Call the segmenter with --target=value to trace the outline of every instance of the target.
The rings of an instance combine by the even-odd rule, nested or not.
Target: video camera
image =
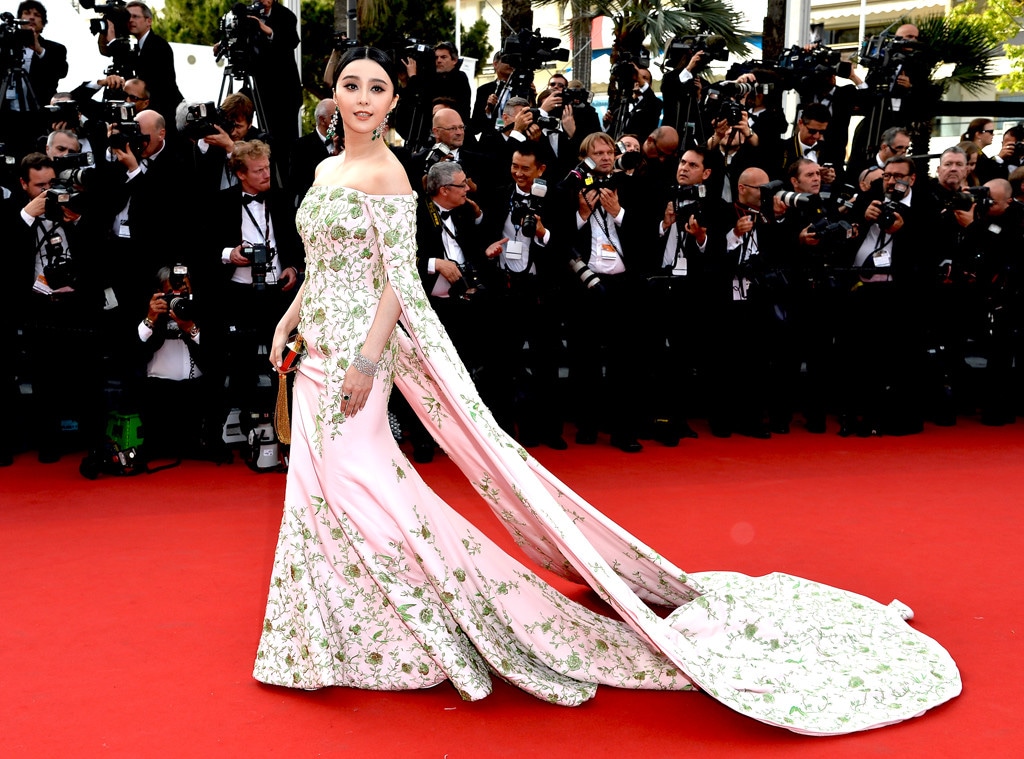
[[[909,190],[909,185],[903,181],[897,181],[892,191],[886,193],[885,197],[881,204],[880,214],[875,223],[876,223],[880,230],[885,230],[891,227],[896,221],[896,215],[899,210],[900,202],[906,195]]]
[[[625,50],[618,53],[617,59],[615,64],[611,70],[611,75],[620,81],[625,80],[633,80],[635,73],[634,65],[639,68],[646,69],[650,69],[651,57],[649,51],[641,47],[631,50]]]
[[[703,71],[713,60],[724,61],[728,60],[729,54],[725,38],[718,35],[681,35],[673,38],[666,48],[660,67],[663,71],[673,69],[680,65],[684,58],[688,61],[698,52],[705,53],[699,65],[691,72],[696,75]]]
[[[449,146],[439,142],[434,144],[430,151],[426,154],[424,172],[428,172],[432,166],[442,161],[449,160],[453,152]]]
[[[234,78],[241,78],[252,73],[253,65],[263,51],[261,44],[264,36],[260,32],[258,22],[267,19],[261,2],[253,2],[249,4],[238,2],[219,19],[216,61],[219,61],[226,57]]]
[[[29,23],[27,20],[17,19],[9,12],[3,12],[0,16],[0,71],[22,69],[24,57],[24,48],[34,46],[34,35],[32,30],[24,27]]]
[[[794,89],[802,96],[807,97],[826,90],[831,86],[831,76],[849,78],[852,73],[852,64],[841,60],[841,52],[819,43],[808,50],[798,45],[794,45],[780,56],[775,70],[782,76],[784,89]]]
[[[105,70],[105,75],[118,75],[127,79],[134,76],[136,59],[128,26],[130,14],[126,6],[127,0],[111,0],[103,4],[96,4],[96,0],[81,0],[80,5],[99,14],[102,17],[90,19],[89,33],[101,38],[101,52],[114,60]],[[114,39],[105,41],[108,24],[114,27]]]
[[[866,79],[867,88],[878,94],[901,95],[904,89],[896,82],[897,73],[912,61],[922,56],[926,48],[922,42],[893,36],[886,31],[878,35],[873,36],[863,41],[858,56],[858,62],[870,70]]]
[[[78,129],[81,125],[81,116],[79,110],[78,103],[73,100],[64,100],[51,104],[42,106],[42,111],[49,114],[46,121],[50,124],[63,122],[66,129]]]
[[[753,87],[757,85],[747,85],[743,83],[727,82],[721,82],[708,89],[703,105],[705,116],[713,122],[725,119],[728,125],[734,127],[741,123],[746,107],[727,93],[734,92],[738,93],[743,91],[746,86]]]
[[[531,98],[534,72],[550,61],[569,61],[569,49],[559,47],[561,40],[557,38],[546,38],[541,36],[539,29],[532,32],[524,29],[505,38],[500,54],[502,62],[512,66],[514,70],[508,81],[508,86],[511,97]]]

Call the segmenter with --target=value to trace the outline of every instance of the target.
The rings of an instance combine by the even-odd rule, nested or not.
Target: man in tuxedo
[[[145,82],[151,94],[151,107],[162,115],[170,129],[174,128],[176,107],[184,99],[176,83],[173,53],[168,42],[151,31],[153,20],[152,10],[146,4],[137,0],[132,0],[125,5],[129,14],[128,27],[129,31],[136,39],[136,76]],[[108,24],[107,39],[112,41],[115,33],[113,24]]]
[[[626,134],[647,135],[657,127],[661,119],[663,104],[651,88],[652,78],[650,70],[633,65],[635,70],[633,87],[629,97],[622,100],[616,113],[605,113],[605,128],[614,138]]]
[[[402,93],[398,108],[396,127],[413,151],[427,144],[429,137],[426,115],[438,99],[446,99],[458,113],[464,125],[470,125],[470,101],[472,92],[468,78],[458,67],[459,55],[452,42],[442,42],[434,47],[434,71],[425,75],[419,71],[416,58],[412,56],[401,61],[408,75],[407,84]]]
[[[830,185],[836,180],[837,170],[842,168],[844,158],[834,152],[824,138],[829,128],[831,116],[827,108],[819,103],[811,103],[804,108],[790,137],[782,143],[781,154],[777,153],[773,156],[766,156],[766,167],[772,179],[786,181],[789,166],[800,157],[815,161],[823,167],[821,177],[823,185]]]
[[[197,187],[201,192],[213,193],[238,184],[238,179],[231,164],[232,153],[236,142],[260,140],[270,144],[269,136],[253,126],[254,105],[251,99],[240,91],[228,95],[218,109],[231,130],[227,131],[219,125],[214,125],[215,132],[197,140],[193,152],[197,176]],[[272,163],[272,182],[275,176],[275,167]]]
[[[842,377],[840,435],[906,434],[920,431],[922,423],[919,392],[921,365],[922,276],[932,270],[927,257],[934,249],[934,211],[929,193],[915,189],[916,166],[908,156],[898,156],[888,160],[881,181],[859,195],[849,217],[859,226],[860,236],[850,241],[850,263],[860,270],[859,285],[853,289],[837,341],[837,354],[844,363],[837,376]]]
[[[258,406],[258,376],[265,374],[266,357],[260,354],[260,346],[269,342],[277,323],[292,302],[303,259],[303,249],[294,223],[295,209],[285,190],[271,190],[271,150],[265,142],[255,140],[235,142],[229,165],[240,183],[218,192],[210,212],[207,238],[220,263],[219,287],[203,290],[206,323],[213,325],[218,348],[207,353],[215,359],[210,368],[213,375],[230,374],[233,393],[245,411]],[[224,385],[218,380],[214,384],[219,387]]]
[[[416,233],[418,270],[429,301],[470,373],[484,401],[491,409],[499,423],[511,434],[513,427],[501,402],[493,358],[497,346],[490,336],[492,321],[491,300],[494,294],[493,263],[486,258],[481,242],[480,227],[483,217],[480,206],[468,198],[469,186],[467,175],[459,164],[451,161],[442,161],[432,165],[425,178],[425,196],[418,208]],[[405,408],[396,409],[408,427],[414,448],[414,461],[424,463],[433,459],[434,442],[421,424],[414,420]]]
[[[493,332],[502,345],[495,353],[502,362],[497,371],[502,397],[508,407],[518,397],[514,414],[521,443],[528,448],[542,443],[558,451],[568,447],[561,436],[562,420],[557,397],[557,387],[561,341],[561,301],[555,292],[565,273],[565,260],[544,220],[555,204],[546,197],[544,153],[535,142],[525,141],[516,147],[511,160],[511,183],[506,183],[484,195],[484,239],[498,242],[487,247],[499,267],[499,301],[495,304],[497,320],[503,326]]]
[[[866,170],[873,172],[877,170],[883,170],[886,163],[889,159],[898,155],[906,155],[910,147],[911,141],[911,136],[905,128],[898,126],[893,126],[883,132],[880,137],[878,149],[873,159],[857,161],[855,156],[851,156],[847,174],[851,178],[858,177]]]
[[[0,94],[0,141],[7,141],[8,154],[20,155],[32,149],[33,139],[46,130],[40,119],[39,110],[48,103],[56,92],[59,81],[68,73],[67,50],[63,45],[40,36],[47,22],[46,8],[36,0],[24,0],[18,7],[18,19],[29,23],[22,27],[31,34],[31,43],[24,45],[20,52],[20,60],[9,68],[14,73],[25,72],[22,79],[14,78],[6,91]]]
[[[314,131],[299,138],[292,147],[287,185],[290,196],[294,198],[295,206],[298,207],[313,181],[316,167],[329,156],[338,154],[342,148],[342,138],[338,134],[328,139],[327,134],[332,117],[336,110],[336,105],[333,99],[319,100],[315,110],[316,125]]]
[[[263,8],[263,16],[256,19],[262,38],[257,48],[259,53],[254,57],[253,79],[267,123],[260,123],[260,129],[267,132],[277,140],[279,145],[288,145],[298,137],[298,111],[302,103],[301,84],[295,58],[295,50],[299,43],[298,21],[292,11],[273,0],[259,0]]]
[[[82,436],[89,439],[98,428],[100,364],[96,341],[102,300],[96,276],[100,264],[95,257],[99,247],[90,238],[79,214],[66,207],[48,208],[47,193],[56,176],[51,159],[40,153],[30,153],[20,163],[20,183],[24,205],[8,229],[13,292],[8,295],[18,303],[17,317],[24,330],[29,360],[40,462],[53,463],[61,456],[61,419],[77,419]]]

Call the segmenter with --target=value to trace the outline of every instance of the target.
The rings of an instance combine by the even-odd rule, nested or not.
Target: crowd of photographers
[[[785,434],[798,413],[810,432],[826,432],[826,413],[835,414],[839,435],[908,434],[979,411],[984,424],[1012,423],[1018,404],[1019,299],[1017,264],[1024,228],[1020,165],[1024,126],[1007,128],[1000,149],[989,149],[996,123],[980,118],[939,157],[937,175],[929,178],[926,151],[912,148],[937,93],[918,57],[917,28],[907,24],[869,51],[870,75],[862,82],[825,47],[794,48],[775,65],[740,65],[725,82],[707,82],[707,64],[722,55],[713,38],[687,37],[672,41],[659,96],[644,55],[619,59],[609,110],[601,119],[580,83],[537,70],[564,57],[557,42],[526,31],[508,38],[493,60],[495,79],[472,92],[453,45],[408,43],[395,49],[403,85],[388,134],[420,198],[416,254],[424,289],[499,424],[526,446],[567,447],[562,423],[574,423],[576,444],[591,445],[606,431],[611,445],[632,454],[649,438],[669,446],[696,435],[688,420],[705,417],[714,436]],[[116,406],[143,410],[148,450],[227,459],[222,427],[229,408],[271,414],[264,344],[302,277],[302,252],[293,217],[320,161],[345,149],[332,100],[317,105],[315,131],[296,140],[289,127],[253,117],[260,104],[237,92],[218,104],[176,104],[173,121],[150,104],[168,97],[135,72],[121,70],[66,94],[52,92],[30,139],[39,149],[22,152],[5,184],[2,224],[15,246],[17,297],[5,299],[5,330],[22,329],[36,405],[41,461],[59,459],[60,420],[75,417],[90,436],[100,433],[103,382],[121,386]],[[434,455],[434,443],[397,396],[392,409],[421,463]],[[782,111],[781,94],[795,88],[802,102],[791,130]],[[0,123],[17,143],[27,122],[19,116]],[[45,57],[24,41],[28,75]],[[147,7],[131,1],[125,7],[145,26]],[[16,396],[12,366],[1,391]]]

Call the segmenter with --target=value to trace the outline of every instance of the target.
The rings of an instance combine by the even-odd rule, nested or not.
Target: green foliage
[[[301,9],[301,28],[302,62],[300,74],[304,89],[313,95],[312,102],[314,107],[318,100],[330,96],[331,90],[323,81],[323,75],[326,63],[333,49],[334,17],[334,0],[302,0]]]
[[[153,29],[155,33],[171,42],[207,45],[212,45],[217,41],[219,34],[219,19],[232,6],[232,0],[165,0],[163,8],[155,14]]]
[[[361,17],[360,43],[390,50],[396,48],[405,38],[413,38],[430,45],[454,39],[455,21],[454,12],[448,8],[443,0],[393,0],[393,2],[379,3],[375,14],[364,13]]]
[[[730,51],[740,54],[745,52],[744,38],[751,33],[740,29],[741,17],[725,0],[691,0],[683,7],[672,0],[596,0],[588,3],[581,0],[536,0],[537,5],[557,4],[561,7],[571,6],[573,14],[565,30],[570,32],[579,27],[589,30],[594,19],[605,16],[613,19],[615,40],[612,58],[619,49],[635,48],[650,38],[649,48],[654,55],[662,53],[666,44],[677,34],[709,33],[723,36]]]
[[[956,17],[950,16],[931,16],[916,22],[922,36],[927,41],[929,53],[933,56],[933,80],[945,89],[955,82],[970,92],[978,92],[995,77],[992,72],[993,58],[1001,40],[995,32],[979,18],[974,16]],[[936,77],[936,70],[944,64],[952,65],[952,71],[945,77]]]
[[[472,57],[478,59],[478,69],[490,62],[493,47],[488,41],[489,24],[483,19],[479,17],[468,31],[461,26],[461,46],[460,55],[468,57]]]
[[[988,31],[997,43],[1011,40],[1021,32],[1021,19],[1024,15],[1024,0],[968,0],[955,6],[948,14],[948,18],[957,20],[966,19],[974,20]],[[1005,44],[1004,51],[1012,69],[1009,74],[998,77],[995,81],[997,88],[1004,91],[1017,92],[1024,91],[1024,46]]]

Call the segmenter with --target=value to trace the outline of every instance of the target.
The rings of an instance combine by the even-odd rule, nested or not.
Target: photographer
[[[114,294],[109,306],[123,305],[122,315],[133,324],[135,315],[148,298],[149,282],[154,270],[180,259],[184,249],[185,231],[181,220],[189,218],[193,192],[187,185],[187,176],[180,156],[167,141],[166,123],[156,110],[146,110],[125,122],[112,122],[109,126],[109,161],[100,161],[104,185],[97,189],[98,202],[105,211],[108,265],[105,270]]]
[[[712,60],[723,59],[724,46],[717,42],[718,37],[683,36],[673,39],[666,49],[662,69],[671,68],[663,76],[661,86],[664,116],[662,124],[673,128],[687,141],[691,139],[703,144],[710,130],[704,122],[701,106],[708,84],[703,75]]]
[[[609,110],[604,116],[604,125],[607,132],[616,137],[625,133],[632,133],[646,135],[658,127],[664,105],[651,88],[652,78],[650,70],[631,63],[633,73],[632,78],[632,86],[628,94],[621,99],[615,112]]]
[[[424,145],[428,136],[427,117],[432,103],[439,98],[449,98],[453,103],[463,125],[470,124],[470,101],[472,93],[468,77],[458,66],[459,58],[457,50],[451,42],[441,42],[433,48],[434,71],[420,72],[421,64],[413,52],[401,60],[407,71],[407,84],[399,102],[396,126],[406,139],[407,144],[414,150]]]
[[[236,142],[259,140],[271,145],[268,136],[253,126],[255,109],[252,99],[239,92],[229,94],[215,111],[200,122],[186,121],[179,130],[183,136],[194,141],[193,158],[195,163],[198,188],[201,192],[214,193],[237,185],[239,181],[231,160]],[[272,185],[276,174],[273,162],[271,168]],[[202,131],[206,135],[198,136]]]
[[[49,190],[57,178],[51,158],[39,153],[31,153],[20,162],[20,183],[24,204],[13,227],[8,230],[16,288],[12,296],[19,305],[18,315],[23,324],[37,421],[39,460],[45,464],[57,461],[62,453],[61,420],[77,420],[81,436],[88,441],[98,432],[99,422],[101,365],[96,333],[103,299],[97,281],[100,263],[96,258],[99,246],[95,245],[78,213],[53,202]]]
[[[503,344],[495,353],[502,363],[497,369],[502,395],[508,406],[518,397],[514,415],[521,443],[527,448],[542,444],[559,451],[568,447],[562,437],[562,419],[558,404],[557,387],[561,341],[561,300],[555,291],[564,274],[564,262],[544,221],[548,213],[547,185],[541,177],[545,174],[544,154],[534,142],[524,142],[514,151],[511,162],[512,183],[499,186],[484,199],[483,239],[496,241],[485,250],[496,261],[503,281],[495,313],[503,328],[497,331]]]
[[[495,75],[495,79],[478,87],[475,96],[472,116],[470,120],[470,134],[475,136],[495,130],[497,119],[502,115],[505,105],[512,95],[508,82],[513,69],[510,64],[502,60],[502,55],[500,49],[494,53],[492,63]]]
[[[697,375],[705,346],[701,331],[694,326],[705,316],[708,261],[719,248],[710,238],[713,221],[722,215],[722,203],[713,193],[709,194],[706,183],[713,177],[712,168],[706,164],[708,152],[704,146],[684,151],[675,168],[675,186],[660,192],[652,205],[660,210],[654,248],[659,254],[652,276],[648,277],[645,299],[651,309],[646,319],[651,343],[651,402],[644,416],[651,425],[649,436],[669,447],[677,446],[680,439],[697,437],[686,420],[694,411],[693,400],[697,395],[694,379]]]
[[[931,270],[926,258],[934,248],[934,210],[927,192],[915,192],[916,168],[910,157],[897,156],[888,160],[882,180],[857,197],[850,219],[861,229],[859,237],[851,241],[847,251],[853,267],[859,271],[858,282],[850,294],[837,338],[840,385],[840,435],[909,434],[922,431],[922,412],[920,395],[922,363],[922,319],[926,309],[923,273]]]
[[[573,139],[578,143],[587,135],[601,130],[601,120],[591,103],[592,94],[585,90],[581,81],[577,80],[568,81],[562,73],[555,73],[550,77],[547,87],[548,92],[561,98],[558,105],[562,105],[561,100],[568,98],[571,103],[571,116],[574,123]],[[553,115],[560,116],[556,109]],[[563,128],[565,123],[563,119]]]
[[[847,176],[852,177],[859,176],[866,170],[883,170],[886,163],[891,157],[906,155],[910,147],[911,139],[909,132],[904,128],[899,126],[894,126],[887,129],[881,134],[878,149],[873,158],[855,160],[855,156],[851,156]]]
[[[416,231],[417,268],[429,301],[477,386],[483,399],[492,410],[498,423],[511,435],[514,430],[509,405],[501,390],[502,379],[496,372],[496,347],[490,339],[488,331],[493,323],[493,297],[496,293],[493,262],[487,258],[481,236],[483,217],[480,207],[467,197],[469,190],[468,178],[459,163],[440,161],[431,166],[425,177],[425,196],[418,208]],[[410,433],[413,443],[415,461],[425,463],[433,459],[434,441],[420,423],[410,422]]]
[[[1004,131],[1000,151],[992,160],[996,165],[990,172],[992,178],[1000,178],[1005,179],[1018,168],[1024,164],[1024,124],[1019,124]]]
[[[572,251],[579,281],[572,283],[569,322],[570,377],[576,399],[577,444],[596,444],[599,429],[606,424],[611,429],[611,444],[629,454],[643,450],[637,439],[640,415],[642,373],[630,358],[636,351],[637,338],[642,328],[638,313],[642,274],[651,268],[645,265],[644,222],[647,217],[635,197],[620,189],[618,175],[613,176],[616,145],[609,135],[599,131],[583,138],[579,158],[584,161],[560,185],[562,207],[554,234]],[[592,276],[597,275],[599,286]]]
[[[294,52],[299,43],[299,29],[297,17],[290,9],[272,0],[258,0],[263,12],[255,19],[262,37],[259,47],[259,54],[253,57],[253,84],[257,90],[267,124],[260,124],[260,129],[269,134],[283,145],[287,145],[299,137],[298,113],[302,103],[302,90]]]
[[[177,85],[172,48],[166,40],[152,32],[153,14],[147,4],[132,0],[125,5],[128,12],[128,30],[136,39],[135,62],[135,76],[144,81],[151,94],[151,107],[163,116],[165,123],[173,129],[177,105],[184,99]],[[106,38],[108,45],[116,39],[115,23],[107,23]]]
[[[814,161],[822,167],[821,179],[824,186],[830,185],[837,180],[837,170],[842,170],[843,158],[835,152],[825,139],[831,117],[827,108],[819,103],[814,103],[804,108],[791,135],[782,145],[781,154],[765,155],[765,161],[770,177],[774,180],[785,180],[787,170],[797,159],[804,158]]]
[[[15,154],[20,154],[32,149],[33,140],[45,129],[38,116],[42,106],[47,105],[56,92],[59,81],[68,73],[67,50],[62,44],[41,37],[47,22],[46,8],[36,0],[24,0],[17,8],[17,20],[2,21],[8,43],[23,42],[20,51],[15,47],[12,53],[21,55],[19,59],[4,61],[2,73],[10,73],[10,78],[4,77],[8,87],[2,94],[3,101],[0,107],[0,141],[6,141],[8,150]],[[9,20],[11,14],[4,14]]]
[[[222,399],[224,414],[233,405],[245,412],[269,410],[272,404],[259,393],[259,378],[265,374],[266,358],[260,352],[293,298],[303,260],[302,244],[295,227],[295,208],[285,190],[271,189],[271,149],[265,142],[255,140],[235,142],[229,166],[239,183],[216,194],[209,210],[205,240],[209,240],[204,264],[209,267],[219,261],[220,273],[209,276],[212,282],[202,290],[205,322],[209,331],[207,371],[215,388],[224,388],[224,375],[230,376],[231,398]]]
[[[466,126],[461,116],[456,110],[449,108],[440,108],[433,114],[432,127],[433,145],[412,155],[409,175],[412,186],[416,188],[423,187],[424,176],[436,162],[445,161],[457,163],[466,171],[471,194],[478,190],[474,178],[483,173],[483,161],[481,155],[465,148],[466,142]]]
[[[144,369],[144,377],[139,395],[141,417],[145,439],[145,453],[149,459],[168,457],[180,459],[200,457],[205,409],[209,406],[205,390],[201,338],[187,266],[161,267],[157,274],[157,290],[150,299],[146,315],[137,325],[135,350]]]
[[[758,136],[750,128],[747,111],[743,110],[736,104],[737,110],[727,115],[722,113],[720,118],[713,118],[711,124],[714,131],[706,146],[714,153],[714,164],[725,170],[716,172],[715,180],[711,183],[710,188],[714,194],[729,203],[738,196],[737,185],[740,175],[748,168],[759,166],[762,162]]]

